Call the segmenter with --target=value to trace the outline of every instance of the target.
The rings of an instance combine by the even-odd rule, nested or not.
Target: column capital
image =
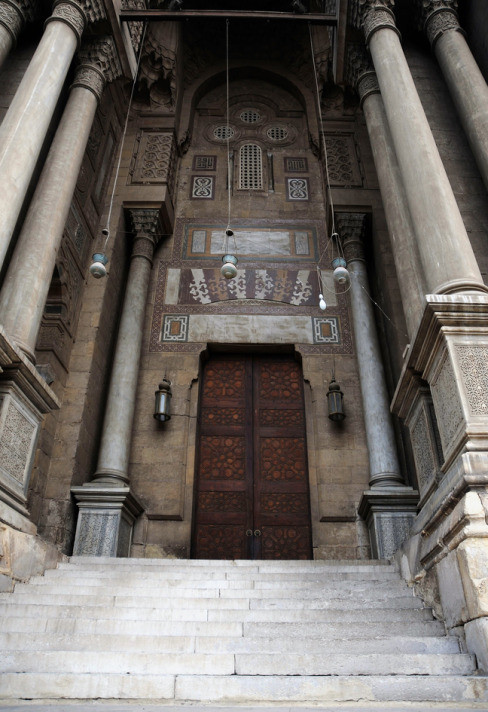
[[[114,41],[110,36],[93,40],[83,45],[78,54],[79,65],[77,69],[72,87],[81,86],[93,92],[99,101],[100,100],[106,83],[112,81],[121,74],[121,69],[116,50]]]
[[[380,90],[376,74],[366,48],[363,44],[354,44],[350,43],[347,47],[346,53],[345,74],[346,81],[357,90],[360,97],[361,106],[368,96],[375,93],[380,93]]]
[[[0,25],[4,27],[10,35],[14,46],[16,42],[24,24],[29,21],[33,21],[36,17],[37,13],[37,9],[34,0],[1,0],[0,5]]]
[[[105,11],[102,0],[55,0],[52,14],[46,21],[46,25],[53,21],[61,21],[68,25],[74,32],[80,42],[84,30],[88,24],[96,22],[106,17]]]
[[[445,32],[453,30],[463,32],[459,24],[457,12],[458,6],[458,0],[415,0],[419,28],[425,32],[432,47],[434,47],[436,42]]]
[[[393,30],[400,37],[400,33],[395,22],[395,16],[393,10],[395,4],[395,0],[352,0],[349,10],[349,19],[352,25],[359,29],[363,30],[366,42],[368,44],[373,34],[378,30],[387,28]]]
[[[344,253],[347,264],[354,261],[365,261],[364,244],[363,240],[365,231],[366,221],[366,213],[336,213],[335,220],[337,228],[343,242]]]
[[[162,236],[163,232],[160,210],[159,208],[131,208],[129,211],[130,219],[134,235],[134,241],[132,254],[132,258],[137,257],[144,257],[151,262],[155,248]]]

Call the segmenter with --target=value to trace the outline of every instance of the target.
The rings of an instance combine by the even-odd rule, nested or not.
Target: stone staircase
[[[486,710],[488,699],[488,677],[477,675],[475,657],[461,652],[457,638],[445,636],[444,627],[401,580],[393,565],[377,561],[312,561],[302,562],[117,559],[73,557],[70,562],[16,587],[13,593],[0,594],[0,699],[7,704],[22,700],[107,700],[129,700],[164,703],[249,704],[361,702],[447,702]]]

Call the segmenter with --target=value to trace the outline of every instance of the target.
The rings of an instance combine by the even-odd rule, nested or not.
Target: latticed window
[[[239,173],[239,188],[251,190],[263,190],[262,150],[259,145],[250,143],[241,146],[240,150]]]

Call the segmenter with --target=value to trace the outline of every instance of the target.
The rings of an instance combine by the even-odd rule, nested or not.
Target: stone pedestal
[[[418,492],[409,487],[397,487],[377,487],[364,492],[358,510],[358,515],[366,522],[370,536],[373,558],[386,559],[391,558],[407,538],[409,534],[417,512],[418,502]]]
[[[127,557],[130,553],[133,525],[135,520],[143,511],[142,507],[130,492],[129,487],[119,487],[98,485],[94,482],[80,487],[73,487],[71,491],[74,495],[79,509],[79,513],[73,555]]]
[[[0,327],[0,491],[1,519],[15,528],[32,533],[33,526],[28,519],[29,514],[26,507],[27,499],[27,492],[37,439],[44,414],[59,407],[59,403],[55,395],[21,351],[8,339],[2,327]]]
[[[488,298],[484,295],[455,294],[451,295],[427,295],[427,308],[404,367],[393,402],[393,408],[406,422],[410,430],[421,486],[423,506],[412,528],[413,535],[404,552],[412,577],[418,580],[433,570],[436,576],[446,625],[451,629],[464,625],[469,649],[476,654],[484,670],[488,670],[488,600],[486,583],[488,578],[488,326]],[[430,387],[435,414],[429,413],[427,383]],[[436,442],[435,424],[437,423],[441,448]],[[430,481],[433,477],[437,481],[434,487]],[[436,457],[441,464],[437,470]]]

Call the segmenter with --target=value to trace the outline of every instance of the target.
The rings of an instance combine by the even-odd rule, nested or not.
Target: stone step
[[[317,639],[326,639],[344,638],[349,634],[352,639],[366,639],[374,637],[395,636],[417,637],[422,636],[444,636],[445,632],[443,624],[438,621],[397,622],[393,623],[384,621],[370,622],[357,621],[353,628],[340,622],[322,623],[221,623],[201,621],[173,621],[153,619],[127,618],[122,619],[114,608],[112,617],[100,619],[77,616],[75,610],[69,615],[48,618],[41,616],[27,617],[19,612],[19,616],[7,617],[2,624],[2,632],[48,632],[60,635],[111,634],[168,636],[214,636],[284,638],[309,638],[312,646]]]
[[[132,569],[145,568],[153,566],[170,568],[179,567],[187,569],[200,568],[221,568],[264,569],[282,570],[287,572],[293,569],[307,568],[316,569],[335,569],[352,568],[357,569],[396,568],[388,559],[320,559],[300,560],[288,559],[284,561],[277,561],[270,559],[165,559],[137,559],[115,558],[107,556],[72,556],[68,561],[60,562],[57,568],[80,568],[84,567],[106,569],[107,567],[114,568],[122,568],[128,566]]]
[[[366,641],[360,638],[325,638],[312,640],[308,638],[278,638],[227,636],[176,636],[109,634],[77,635],[77,636],[31,631],[29,626],[29,632],[0,633],[0,650],[36,650],[40,652],[47,650],[61,650],[129,652],[168,652],[189,653],[194,652],[207,654],[222,653],[287,653],[306,654],[310,652],[312,645],[314,654],[327,655],[332,648],[335,653],[352,654],[379,653],[383,654],[404,653],[412,654],[459,653],[459,641],[455,636],[433,637],[406,637],[396,636],[370,639]]]
[[[90,635],[94,634],[131,635],[178,636],[241,637],[243,633],[243,623],[211,623],[204,621],[187,622],[183,621],[168,621],[166,616],[163,620],[121,619],[115,610],[112,618],[80,618],[74,610],[70,615],[49,618],[36,616],[31,618],[22,615],[9,617],[2,622],[2,632],[12,632],[53,633],[57,635]]]
[[[322,595],[305,600],[297,593],[286,598],[275,598],[267,597],[263,600],[258,597],[243,596],[235,597],[219,597],[217,591],[207,597],[195,597],[163,596],[158,589],[158,596],[141,595],[136,597],[133,590],[129,587],[74,587],[62,585],[58,587],[49,587],[26,584],[17,587],[14,597],[0,597],[0,602],[52,604],[73,603],[79,602],[80,605],[109,605],[115,600],[116,605],[126,605],[127,601],[133,602],[137,598],[141,607],[179,608],[183,609],[208,608],[239,609],[270,608],[323,609],[360,609],[366,606],[370,608],[422,608],[422,602],[411,594],[392,598],[385,593],[375,596],[371,595],[365,596],[359,594],[348,599],[341,596],[335,591],[335,597]]]
[[[433,619],[430,609],[416,608],[398,608],[394,606],[381,608],[369,607],[359,612],[354,609],[313,609],[303,608],[298,610],[293,608],[281,609],[227,609],[198,607],[192,608],[169,608],[160,606],[157,598],[148,599],[135,597],[100,597],[94,601],[89,597],[81,596],[39,596],[33,599],[26,594],[10,604],[0,603],[0,615],[27,616],[52,617],[107,618],[118,617],[122,620],[126,619],[139,620],[193,621],[228,622],[302,622],[331,622],[356,623],[359,614],[363,622],[428,621]],[[34,599],[38,603],[30,603]]]
[[[446,702],[443,712],[450,709],[452,702],[462,700],[464,706],[471,702],[480,704],[479,709],[484,709],[488,700],[488,678],[476,676],[449,676],[405,675],[389,676],[382,675],[360,676],[263,676],[159,675],[92,674],[28,673],[20,674],[8,673],[1,676],[0,685],[3,699],[16,701],[24,699],[109,700],[135,700],[238,704],[286,702],[288,711],[292,702],[319,703],[349,702],[354,700],[400,702]]]
[[[306,670],[308,675],[375,675],[379,670],[388,675],[418,675],[422,674],[437,675],[465,675],[473,673],[476,668],[474,656],[466,654],[361,654],[355,655],[331,653],[325,656],[310,654],[299,655],[290,653],[276,654],[215,653],[211,654],[189,653],[145,653],[119,652],[115,655],[110,651],[43,651],[41,656],[38,652],[5,650],[0,652],[0,668],[3,672],[74,673],[94,673],[157,674],[164,670],[165,674],[222,675],[297,675]]]

